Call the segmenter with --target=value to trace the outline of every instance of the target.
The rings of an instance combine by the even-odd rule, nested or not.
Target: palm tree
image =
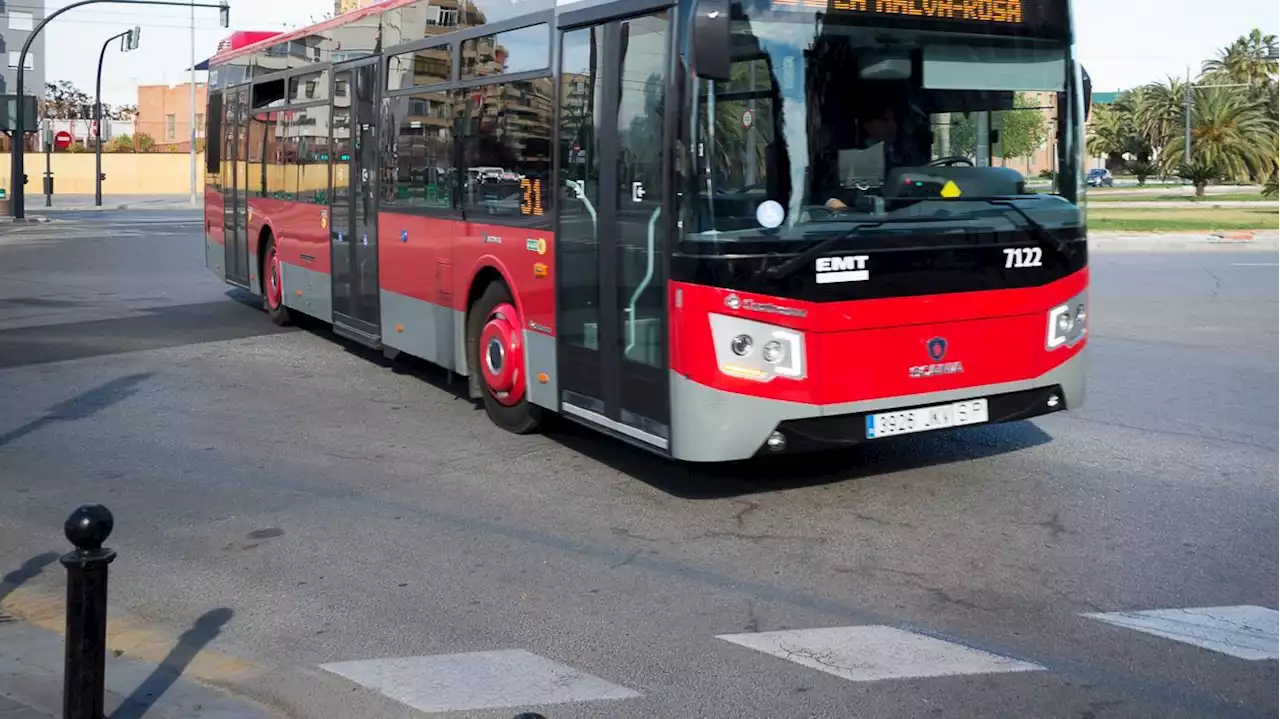
[[[1206,61],[1201,68],[1204,79],[1228,83],[1246,83],[1253,89],[1264,87],[1277,73],[1277,60],[1269,57],[1269,48],[1277,44],[1277,35],[1263,35],[1260,30],[1255,28],[1247,35],[1239,38],[1227,47],[1220,50],[1217,58]]]
[[[1136,129],[1153,148],[1162,148],[1181,135],[1184,122],[1185,82],[1169,76],[1165,83],[1151,83],[1135,91],[1133,101],[1133,110]]]
[[[1102,105],[1096,107],[1090,120],[1086,142],[1086,150],[1090,157],[1106,157],[1108,166],[1122,164],[1128,138],[1132,130],[1132,120],[1124,111],[1113,106]]]
[[[1230,88],[1204,88],[1197,92],[1192,111],[1192,158],[1185,158],[1183,143],[1173,141],[1165,143],[1160,156],[1162,166],[1176,173],[1187,166],[1207,169],[1196,175],[1214,174],[1216,178],[1238,181],[1267,176],[1276,169],[1278,140],[1276,124],[1270,117],[1265,104],[1250,99],[1246,93]],[[1203,194],[1201,179],[1192,178],[1197,184],[1197,194]]]
[[[1276,173],[1273,173],[1263,187],[1262,194],[1265,197],[1276,197],[1278,193],[1278,178]]]

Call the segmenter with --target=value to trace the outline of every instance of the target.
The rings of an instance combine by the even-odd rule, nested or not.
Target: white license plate
[[[984,423],[988,421],[988,404],[985,398],[927,407],[869,415],[866,419],[866,438],[874,439],[903,434],[921,432],[952,427]]]

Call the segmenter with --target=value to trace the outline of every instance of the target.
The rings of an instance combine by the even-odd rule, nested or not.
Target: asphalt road
[[[1090,619],[1085,613],[1244,605],[1277,608],[1277,272],[1275,251],[1096,252],[1093,261],[1090,395],[1084,409],[1031,422],[895,440],[854,451],[712,468],[668,463],[573,427],[527,438],[500,433],[462,394],[463,384],[426,365],[391,363],[315,328],[281,330],[205,272],[198,222],[190,212],[61,214],[61,223],[0,227],[0,574],[64,545],[60,521],[78,502],[101,501],[115,511],[112,611],[175,638],[213,609],[226,619],[209,647],[262,668],[223,683],[301,716],[419,716],[377,693],[314,668],[334,662],[520,650],[594,677],[598,686],[559,668],[552,689],[619,697],[543,705],[548,717],[1259,717],[1277,714],[1277,661],[1250,660]],[[873,665],[828,649],[785,648],[780,658],[719,636],[876,625],[1019,661],[1023,670],[855,681],[841,676]],[[477,697],[514,696],[538,667],[514,654],[508,673],[486,677],[464,664],[431,664],[407,681],[411,690],[448,696],[447,678]],[[23,583],[56,594],[61,577],[56,565]],[[881,635],[853,644],[869,657],[890,642]],[[387,663],[347,670],[390,673]],[[507,707],[474,715],[511,716]]]

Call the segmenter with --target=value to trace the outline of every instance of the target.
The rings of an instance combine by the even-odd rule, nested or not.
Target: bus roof
[[[389,0],[353,10],[326,21],[294,30],[271,35],[240,47],[218,52],[209,61],[210,65],[235,57],[265,49],[280,43],[309,36],[321,31],[343,25],[350,21],[382,13],[388,10],[412,4],[421,0]],[[261,33],[237,33],[231,36],[257,34]]]

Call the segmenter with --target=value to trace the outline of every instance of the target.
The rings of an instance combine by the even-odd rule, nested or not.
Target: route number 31
[[[1030,247],[1028,248],[1012,248],[1004,249],[1006,268],[1021,268],[1038,267],[1042,266],[1042,248],[1036,247]]]

